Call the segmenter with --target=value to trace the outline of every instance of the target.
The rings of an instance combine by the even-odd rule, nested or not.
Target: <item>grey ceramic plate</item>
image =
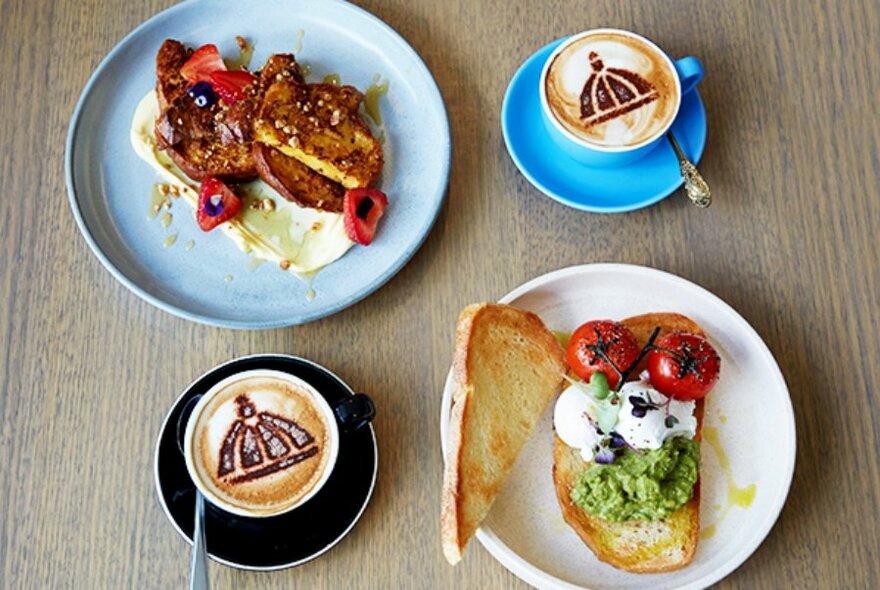
[[[66,172],[69,197],[75,218],[87,242],[106,268],[134,293],[162,309],[191,320],[231,328],[259,329],[296,325],[330,315],[362,299],[384,284],[409,260],[427,236],[442,205],[448,180],[451,148],[448,121],[442,97],[428,69],[407,42],[380,20],[352,4],[331,0],[252,0],[234,3],[217,0],[188,0],[152,17],[122,40],[97,67],[78,101],[70,125],[66,149]],[[166,249],[162,244],[168,232],[158,221],[146,221],[150,190],[158,176],[131,150],[128,133],[136,105],[155,84],[154,57],[164,38],[175,38],[193,46],[215,42],[225,56],[237,56],[236,35],[247,37],[256,46],[252,65],[262,64],[271,53],[297,51],[297,58],[311,67],[310,81],[337,72],[344,83],[366,90],[376,73],[389,81],[389,91],[380,101],[384,126],[386,163],[380,185],[391,201],[375,241],[367,248],[357,246],[317,275],[312,284],[316,297],[310,301],[306,296],[308,286],[269,264],[248,271],[248,257],[220,232],[202,233],[189,214],[175,216],[176,245]],[[183,245],[191,239],[197,244],[190,252]]]

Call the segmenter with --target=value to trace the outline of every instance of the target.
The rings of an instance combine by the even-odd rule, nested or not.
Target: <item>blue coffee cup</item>
[[[540,96],[542,108],[542,117],[549,134],[561,150],[577,162],[592,167],[601,168],[623,166],[644,157],[660,143],[677,116],[684,95],[694,90],[703,77],[703,66],[697,58],[688,56],[674,61],[656,45],[638,34],[623,30],[604,28],[586,31],[567,38],[552,52],[545,63],[540,80]],[[655,52],[657,56],[666,62],[671,71],[675,72],[674,80],[675,88],[675,103],[672,114],[664,126],[640,142],[629,145],[606,145],[595,143],[577,135],[560,122],[549,105],[547,97],[546,80],[551,65],[557,56],[572,44],[585,37],[601,33],[612,33],[639,40]]]

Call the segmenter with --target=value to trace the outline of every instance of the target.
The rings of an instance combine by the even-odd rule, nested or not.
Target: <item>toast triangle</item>
[[[460,561],[465,546],[487,515],[518,455],[547,406],[560,391],[565,371],[564,351],[537,315],[504,304],[479,304],[465,307],[457,323],[455,355],[453,369],[455,388],[450,417],[442,499],[441,532],[444,555],[452,565]]]

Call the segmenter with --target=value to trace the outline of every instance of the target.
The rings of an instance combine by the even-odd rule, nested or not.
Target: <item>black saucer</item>
[[[331,475],[321,490],[304,504],[288,513],[269,518],[247,518],[228,513],[206,502],[205,526],[208,554],[215,561],[237,568],[253,570],[274,570],[300,565],[328,551],[350,531],[359,519],[371,497],[377,472],[377,447],[372,426],[366,426],[352,433],[341,435],[337,462]],[[194,521],[195,487],[189,476],[176,439],[176,428],[182,413],[193,410],[189,400],[208,391],[214,384],[235,373],[256,369],[268,369],[286,372],[301,378],[313,386],[331,403],[354,393],[344,382],[327,370],[311,362],[292,356],[271,354],[239,358],[213,369],[191,384],[175,403],[162,425],[157,445],[155,461],[155,482],[161,506],[179,533],[191,544]]]

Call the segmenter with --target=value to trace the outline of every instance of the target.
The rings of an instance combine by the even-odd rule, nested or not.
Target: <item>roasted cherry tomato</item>
[[[606,375],[610,388],[616,389],[622,372],[626,371],[635,360],[639,353],[638,343],[632,332],[621,323],[609,320],[597,320],[585,323],[573,333],[568,343],[566,353],[568,362],[572,370],[581,378],[588,381],[593,373],[600,371]]]
[[[242,207],[242,201],[221,181],[213,177],[208,177],[201,183],[197,213],[197,223],[203,231],[210,231],[218,225],[235,217]]]
[[[216,45],[210,44],[202,46],[195,51],[180,69],[181,76],[186,80],[192,83],[196,83],[202,81],[208,82],[213,72],[227,70]]]
[[[720,369],[720,357],[706,339],[696,335],[687,333],[676,333],[666,335],[658,339],[647,356],[647,365],[652,386],[658,391],[668,397],[684,401],[701,399],[709,392],[718,380]]]
[[[361,245],[368,245],[372,242],[375,235],[378,222],[388,205],[388,201],[385,194],[376,189],[355,188],[347,191],[344,198],[343,209],[345,229],[350,239]]]
[[[246,98],[245,88],[248,86],[257,82],[257,78],[249,72],[245,71],[227,71],[215,71],[210,76],[210,82],[212,87],[225,103],[232,104]]]

